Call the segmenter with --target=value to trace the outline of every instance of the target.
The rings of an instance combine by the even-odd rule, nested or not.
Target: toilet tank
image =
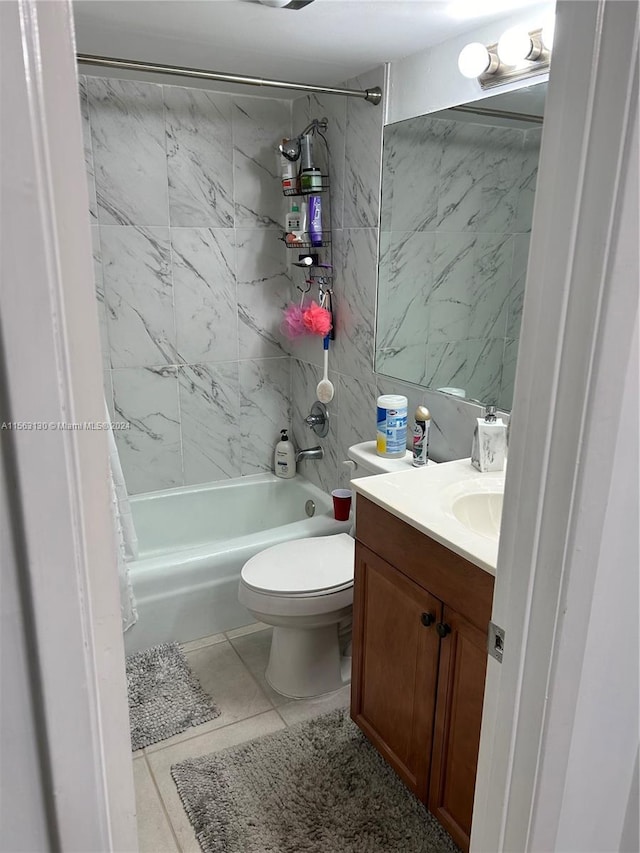
[[[347,452],[350,460],[343,463],[351,468],[350,479],[385,473],[393,473],[412,468],[412,451],[406,450],[404,458],[387,458],[379,456],[376,449],[376,441],[372,440],[350,446]],[[438,464],[432,460],[428,460],[428,466]]]
[[[412,453],[407,450],[404,458],[385,458],[378,455],[376,449],[376,441],[372,440],[349,446],[348,455],[354,466],[347,463],[351,469],[350,479],[384,473],[391,473],[406,470],[412,467]]]
[[[358,478],[387,473],[392,473],[412,469],[412,453],[407,450],[403,458],[385,458],[377,455],[375,439],[350,446],[347,452],[349,459],[344,461],[343,465],[350,467],[350,480]],[[352,505],[355,519],[355,509],[356,495],[354,490]],[[355,524],[350,531],[350,535],[355,536]],[[434,461],[428,460],[428,465],[436,465]]]

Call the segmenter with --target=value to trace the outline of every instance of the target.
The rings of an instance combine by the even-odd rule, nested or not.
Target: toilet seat
[[[313,598],[335,594],[352,588],[354,567],[354,541],[346,532],[330,536],[312,537],[284,542],[266,549],[248,560],[241,572],[241,584],[259,595],[281,598]]]

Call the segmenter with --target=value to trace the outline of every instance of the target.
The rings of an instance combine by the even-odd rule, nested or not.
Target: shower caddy
[[[309,240],[292,243],[286,241],[286,231],[281,237],[288,251],[297,252],[298,258],[292,262],[294,266],[305,269],[305,281],[306,287],[296,286],[303,296],[316,285],[318,289],[318,303],[322,305],[329,304],[333,310],[332,300],[333,292],[332,288],[334,271],[333,264],[331,226],[331,202],[329,168],[329,148],[325,135],[328,125],[328,118],[313,119],[296,139],[300,148],[300,140],[305,134],[312,133],[315,140],[321,138],[324,155],[324,162],[321,169],[320,181],[312,188],[302,188],[300,170],[296,187],[281,190],[287,199],[298,198],[305,199],[312,195],[322,195],[322,223],[321,240],[314,244]],[[335,328],[332,328],[329,336],[332,341],[335,337]]]

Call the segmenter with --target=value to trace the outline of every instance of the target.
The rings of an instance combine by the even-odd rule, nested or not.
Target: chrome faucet
[[[319,446],[300,450],[296,454],[296,463],[305,460],[317,459],[318,460],[323,459],[324,455],[323,447]]]

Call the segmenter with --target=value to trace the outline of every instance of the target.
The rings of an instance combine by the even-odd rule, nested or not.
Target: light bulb
[[[555,16],[551,15],[544,23],[541,36],[542,38],[542,42],[545,48],[550,51],[553,45],[555,30]]]
[[[462,50],[459,55],[458,64],[459,69],[462,75],[471,79],[476,78],[488,69],[491,61],[489,52],[485,46],[478,42],[467,44]]]
[[[504,32],[499,40],[497,50],[499,58],[505,65],[513,66],[518,64],[527,58],[533,49],[533,44],[531,38],[525,29],[521,27],[514,27]]]

